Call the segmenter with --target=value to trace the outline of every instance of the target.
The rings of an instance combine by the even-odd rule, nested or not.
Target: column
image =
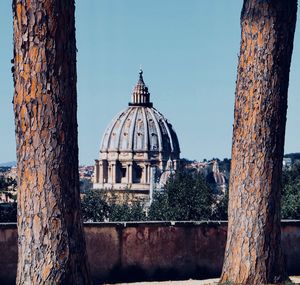
[[[153,200],[154,189],[155,185],[154,186],[155,182],[155,168],[154,166],[150,166],[149,169],[150,177],[149,175],[150,185],[150,194],[149,192],[150,200],[150,206]]]
[[[99,183],[102,184],[104,183],[103,176],[103,162],[102,160],[99,164]]]
[[[148,170],[149,166],[148,164],[145,164],[143,170],[143,177],[142,175],[143,180],[142,183],[147,184],[149,180]]]
[[[114,184],[116,183],[116,161],[112,161],[114,162],[111,162],[111,183]]]
[[[107,178],[107,182],[111,184],[112,182],[112,178],[111,180],[112,176],[112,169],[111,164],[112,163],[108,162],[108,171]]]
[[[140,183],[145,184],[146,182],[146,170],[145,172],[146,167],[145,164],[142,168],[141,166],[142,175],[141,176]]]
[[[145,172],[145,178],[144,182],[145,184],[149,184],[150,174],[150,165],[149,164],[145,164],[145,170],[144,168]]]
[[[97,159],[95,159],[95,170],[94,181],[95,183],[99,183],[99,160]]]
[[[144,183],[147,184],[148,182],[147,183],[148,179],[148,166],[149,165],[145,164],[144,169],[144,177],[145,175]]]
[[[179,165],[179,160],[175,159],[177,160],[174,160],[174,170],[177,170]]]
[[[127,180],[128,184],[132,184],[132,165],[133,164],[129,163],[127,165]]]

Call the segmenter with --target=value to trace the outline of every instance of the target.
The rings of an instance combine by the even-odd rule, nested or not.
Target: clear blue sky
[[[141,65],[144,70],[144,79],[149,88],[154,106],[166,116],[173,125],[178,135],[183,157],[200,160],[215,157],[230,157],[233,116],[233,108],[237,60],[239,51],[240,33],[239,17],[242,4],[242,0],[191,0],[187,1],[177,0],[127,0],[77,0],[76,17],[78,58],[78,112],[80,163],[93,164],[98,155],[101,138],[106,126],[115,115],[128,104],[133,87],[138,79],[138,70]],[[11,72],[12,44],[12,24],[11,1],[0,1],[0,135],[0,162],[15,160],[15,142],[12,104],[13,84]],[[300,151],[300,136],[299,132],[300,120],[300,34],[298,21],[290,80],[288,116],[285,153]]]

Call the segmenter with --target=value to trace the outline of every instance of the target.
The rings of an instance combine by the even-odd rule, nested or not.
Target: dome
[[[122,111],[110,124],[106,130],[103,137],[100,152],[107,152],[113,151],[124,152],[159,152],[169,154],[176,157],[179,155],[180,151],[177,136],[172,126],[162,114],[153,107],[141,106],[129,106],[126,110]]]
[[[144,82],[142,69],[140,70],[139,79],[133,90],[132,97],[132,101],[126,109],[116,116],[109,125],[104,133],[100,149],[100,153],[107,152],[155,152],[164,154],[164,157],[178,158],[180,151],[177,136],[171,125],[165,117],[160,112],[155,109],[150,101],[150,94],[147,87]]]
[[[164,183],[167,178],[167,174],[177,170],[180,162],[180,150],[177,136],[172,126],[168,121],[153,105],[150,101],[150,94],[148,88],[145,84],[142,76],[143,72],[141,70],[139,74],[139,79],[132,92],[132,99],[128,107],[115,117],[104,132],[100,148],[100,158],[95,160],[94,189],[105,189],[121,196],[128,191],[133,195],[134,199],[151,201],[153,190],[156,186],[160,187],[163,183],[157,183],[161,176]]]

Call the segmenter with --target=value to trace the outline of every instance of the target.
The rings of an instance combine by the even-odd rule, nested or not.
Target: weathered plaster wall
[[[6,285],[7,284],[15,284],[16,273],[17,265],[17,256],[18,252],[17,245],[17,230],[15,224],[0,224],[0,284]]]
[[[105,223],[85,224],[87,247],[92,276],[98,283],[102,281],[127,281],[146,280],[196,278],[214,277],[220,275],[225,244],[227,226],[226,222],[159,222],[149,222],[145,223]],[[17,233],[15,224],[0,224],[0,285],[14,284],[17,258]],[[282,237],[288,271],[290,275],[300,275],[300,221],[283,221],[282,226]]]

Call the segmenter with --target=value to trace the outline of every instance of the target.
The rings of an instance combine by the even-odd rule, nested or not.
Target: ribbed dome
[[[133,89],[131,100],[128,107],[114,118],[106,129],[101,142],[99,159],[95,159],[94,189],[111,189],[108,191],[113,191],[118,190],[121,196],[128,191],[133,194],[132,201],[141,200],[151,202],[153,189],[161,189],[169,175],[178,169],[180,162],[180,150],[177,136],[172,126],[163,115],[154,108],[150,98],[150,93],[143,79],[143,71],[140,70],[138,82]]]
[[[141,106],[134,105],[129,107],[118,115],[109,125],[104,134],[101,146],[101,152],[117,151],[140,152],[150,151],[153,152],[161,152],[175,157],[179,156],[180,151],[177,136],[171,125],[164,116],[153,107]]]

